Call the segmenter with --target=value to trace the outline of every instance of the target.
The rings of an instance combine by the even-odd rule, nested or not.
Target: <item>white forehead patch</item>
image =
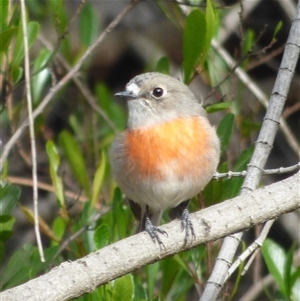
[[[140,91],[140,88],[134,83],[129,83],[126,87],[126,91],[130,92],[131,93],[135,96],[138,96]]]

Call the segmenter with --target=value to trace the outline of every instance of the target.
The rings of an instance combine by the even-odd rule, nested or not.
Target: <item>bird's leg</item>
[[[188,200],[181,203],[176,207],[172,209],[171,209],[169,214],[171,218],[175,218],[176,217],[180,219],[181,221],[181,228],[183,232],[185,229],[185,234],[184,245],[186,245],[189,239],[191,233],[193,239],[196,237],[194,229],[189,213],[187,209],[187,206],[189,202],[189,200]]]
[[[166,236],[168,236],[166,231],[162,230],[158,227],[154,226],[151,221],[149,215],[149,208],[150,207],[146,206],[146,211],[145,216],[146,214],[145,223],[145,229],[148,233],[154,242],[157,241],[161,247],[163,247],[165,250],[165,247],[158,234],[158,232],[165,235]]]

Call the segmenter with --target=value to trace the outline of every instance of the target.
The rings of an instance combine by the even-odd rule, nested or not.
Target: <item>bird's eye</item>
[[[152,95],[157,98],[160,98],[162,95],[163,97],[164,91],[162,88],[158,87],[156,88],[154,88],[152,92]]]

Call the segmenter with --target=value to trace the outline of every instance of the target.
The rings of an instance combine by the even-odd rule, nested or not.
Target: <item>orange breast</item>
[[[136,130],[127,130],[125,145],[125,151],[127,154],[127,163],[124,167],[134,173],[137,172],[141,175],[159,178],[163,178],[166,174],[165,169],[167,168],[180,177],[185,177],[188,173],[190,176],[193,171],[200,173],[199,167],[203,172],[210,163],[207,155],[213,148],[209,135],[212,130],[206,119],[194,117],[192,118],[179,118],[173,121],[144,129]]]

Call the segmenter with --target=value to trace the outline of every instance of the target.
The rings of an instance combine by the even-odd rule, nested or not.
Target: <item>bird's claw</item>
[[[158,234],[159,232],[167,237],[169,237],[168,236],[167,232],[163,230],[158,227],[154,226],[148,217],[147,217],[145,221],[145,229],[148,233],[154,242],[157,241],[159,244],[161,248],[162,246],[165,250],[166,249],[165,246],[161,240]]]
[[[187,209],[184,209],[180,217],[181,221],[181,228],[183,232],[185,229],[185,234],[184,245],[186,245],[189,239],[191,232],[192,238],[193,239],[197,238],[196,237],[194,229],[189,213]]]

